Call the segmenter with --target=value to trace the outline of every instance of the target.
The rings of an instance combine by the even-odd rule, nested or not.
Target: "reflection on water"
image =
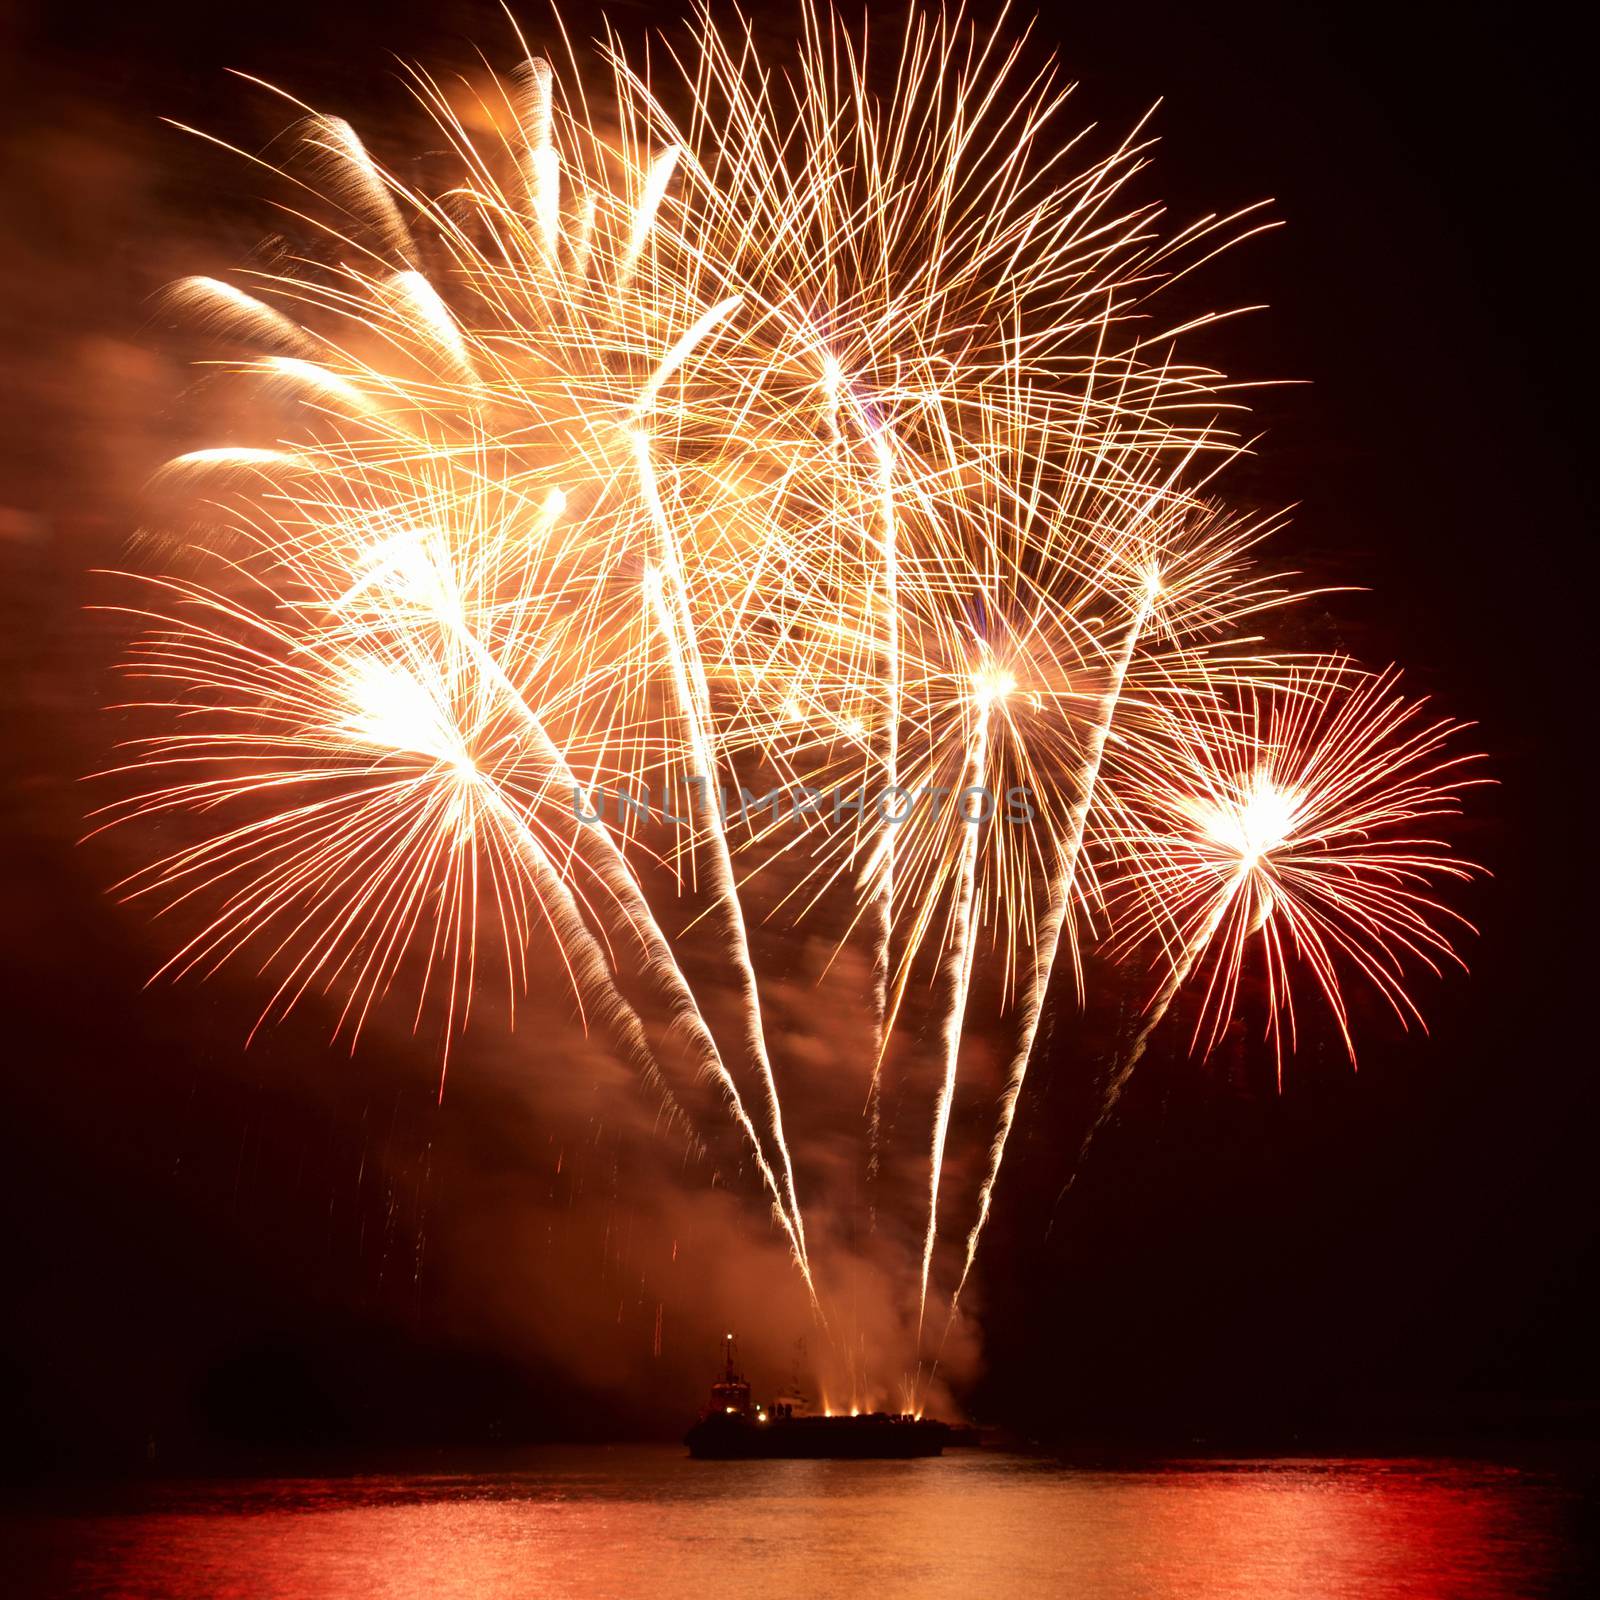
[[[1576,1491],[1553,1475],[1506,1466],[1442,1461],[1281,1460],[1179,1463],[1108,1472],[983,1451],[908,1463],[693,1463],[669,1448],[597,1448],[531,1452],[517,1470],[458,1476],[380,1476],[157,1485],[140,1490],[138,1502],[7,1518],[6,1593],[259,1600],[557,1597],[706,1600],[753,1595],[987,1600],[993,1596],[1166,1597],[1286,1600],[1290,1597],[1519,1597],[1555,1592],[1573,1581]]]

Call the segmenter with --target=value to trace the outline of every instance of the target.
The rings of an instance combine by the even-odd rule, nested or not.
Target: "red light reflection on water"
[[[8,1592],[82,1593],[168,1600],[427,1600],[636,1596],[704,1600],[754,1595],[978,1600],[1013,1595],[1259,1600],[1447,1595],[1461,1600],[1530,1595],[1552,1586],[1568,1560],[1572,1495],[1554,1478],[1502,1466],[1430,1461],[1262,1461],[1178,1464],[1134,1471],[1084,1471],[1030,1458],[976,1452],[916,1463],[691,1463],[672,1450],[539,1451],[521,1471],[454,1477],[379,1477],[159,1486],[137,1508],[10,1519],[10,1542],[18,1553]]]

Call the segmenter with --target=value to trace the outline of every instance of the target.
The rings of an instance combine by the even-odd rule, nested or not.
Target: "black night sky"
[[[1360,586],[1318,602],[1320,636],[1378,665],[1396,659],[1442,712],[1476,721],[1499,787],[1477,791],[1458,839],[1495,874],[1463,895],[1471,972],[1419,987],[1431,1034],[1403,1036],[1371,1013],[1357,1076],[1334,1048],[1304,1050],[1277,1095],[1259,1049],[1224,1050],[1206,1066],[1155,1049],[1070,1195],[1058,1204],[1064,1164],[1091,1110],[1094,1033],[1061,996],[982,1264],[983,1365],[961,1392],[974,1413],[1043,1434],[1388,1439],[1587,1431],[1596,1419],[1596,1128],[1588,813],[1590,532],[1578,468],[1592,282],[1572,40],[1552,8],[1282,4],[1050,6],[1037,29],[1079,83],[1074,118],[1121,131],[1158,99],[1159,152],[1142,188],[1182,218],[1270,197],[1284,227],[1214,262],[1194,291],[1205,305],[1264,305],[1209,346],[1239,377],[1305,380],[1258,392],[1259,455],[1233,475],[1232,494],[1262,507],[1298,503],[1279,554],[1319,583]],[[79,777],[104,761],[113,642],[90,568],[117,564],[143,480],[189,423],[153,292],[177,273],[222,269],[250,248],[265,212],[236,169],[159,120],[233,128],[239,67],[379,128],[402,100],[391,57],[509,59],[515,42],[491,4],[277,4],[10,7],[5,21],[0,476],[5,1099],[0,1124],[7,1313],[0,1339],[0,1430],[17,1462],[69,1465],[138,1460],[153,1435],[177,1453],[672,1432],[697,1402],[715,1315],[676,1301],[664,1358],[624,1290],[603,1171],[665,1156],[597,1124],[581,1086],[540,1102],[519,1098],[500,1043],[488,1065],[461,1049],[439,1108],[435,1058],[382,1037],[351,1058],[313,1014],[241,1050],[253,1014],[249,977],[145,989],[160,944],[140,913],[109,898],[118,852],[81,838],[93,799]],[[659,5],[608,6],[627,36],[663,20]],[[604,1323],[617,1341],[582,1361],[569,1352]]]

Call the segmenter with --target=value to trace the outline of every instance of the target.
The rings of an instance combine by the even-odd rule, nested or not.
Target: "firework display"
[[[124,608],[138,621],[124,668],[149,729],[122,746],[101,820],[166,842],[120,889],[159,910],[177,974],[245,963],[266,982],[263,1022],[327,995],[350,1038],[386,1003],[451,1048],[491,988],[510,1008],[557,963],[586,1022],[634,1066],[683,1139],[702,1138],[697,1090],[720,1099],[824,1328],[832,1291],[806,1226],[807,1175],[784,1129],[807,1085],[765,1012],[756,927],[818,928],[870,971],[856,1131],[876,1175],[887,1071],[917,1104],[926,1180],[901,1205],[920,1245],[905,1270],[919,1359],[934,1360],[980,1250],[1050,993],[1084,989],[1086,950],[1115,965],[1145,1005],[1104,1094],[1102,1122],[1163,1018],[1188,997],[1187,1042],[1203,1055],[1236,1023],[1265,1033],[1279,1070],[1318,1009],[1355,1060],[1348,992],[1372,992],[1404,1022],[1421,1019],[1408,979],[1455,959],[1441,888],[1478,870],[1438,838],[1473,773],[1449,723],[1401,695],[1395,673],[1273,644],[1274,617],[1307,593],[1262,556],[1278,520],[1229,505],[1228,468],[1242,452],[1240,389],[1189,351],[1216,316],[1166,319],[1162,291],[1262,225],[1254,210],[1178,228],[1130,193],[1149,151],[1143,129],[1095,160],[1065,130],[1067,87],[1024,48],[956,18],[915,15],[887,42],[808,9],[795,58],[775,74],[738,18],[704,16],[652,74],[613,41],[557,70],[532,54],[508,76],[446,82],[413,70],[435,149],[427,165],[381,167],[349,124],[294,103],[295,137],[273,156],[298,245],[285,264],[173,286],[172,311],[207,330],[215,373],[261,430],[188,453],[161,470]],[[943,1187],[961,1072],[980,997],[1002,1062],[969,1194]]]

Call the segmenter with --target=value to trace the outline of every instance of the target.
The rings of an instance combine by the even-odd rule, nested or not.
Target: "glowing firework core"
[[[1017,689],[1017,680],[1012,672],[999,666],[989,665],[974,672],[971,679],[973,700],[976,707],[981,711],[988,711]]]
[[[1291,841],[1301,800],[1293,791],[1280,788],[1263,766],[1251,772],[1241,795],[1224,803],[1192,801],[1192,813],[1203,836],[1237,859],[1242,871],[1254,870],[1270,853]]]

